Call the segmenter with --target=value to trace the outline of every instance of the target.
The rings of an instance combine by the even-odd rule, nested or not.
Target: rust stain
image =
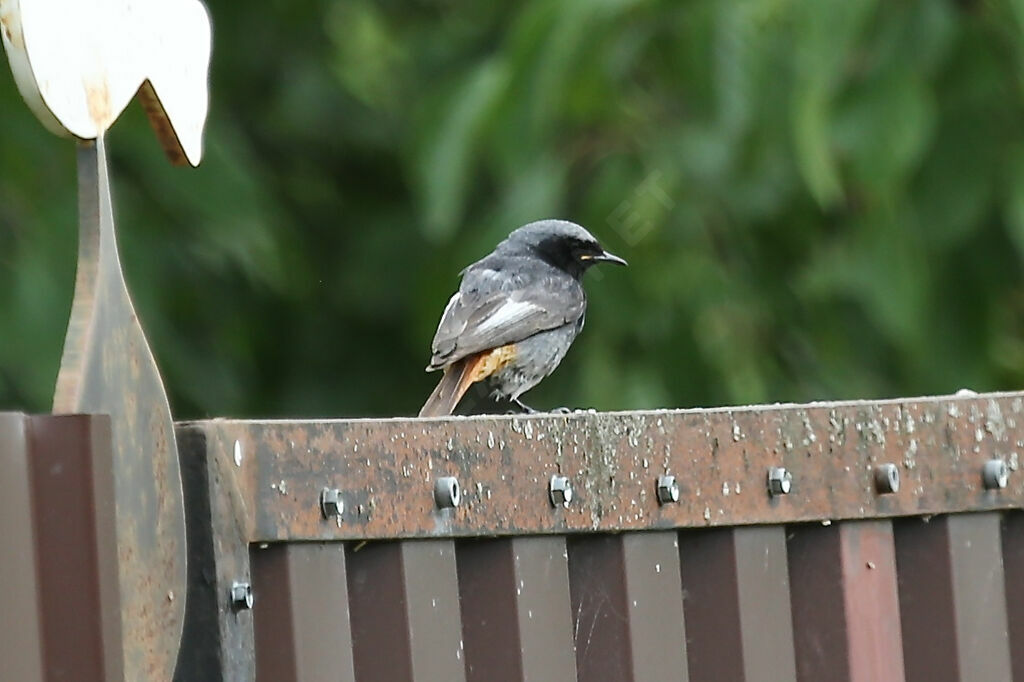
[[[165,153],[173,165],[180,166],[187,165],[188,161],[180,142],[166,113],[150,81],[146,80],[141,84],[137,94],[139,100],[142,105],[153,130],[158,138]]]
[[[107,80],[103,79],[99,81],[85,84],[88,111],[92,120],[96,125],[99,131],[104,131],[108,127],[112,120],[110,102],[109,88]]]
[[[10,12],[6,12],[0,15],[0,26],[3,30],[4,36],[13,49],[24,50],[24,45],[23,38],[17,16]]]

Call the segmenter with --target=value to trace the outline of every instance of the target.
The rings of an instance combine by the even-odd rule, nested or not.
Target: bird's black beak
[[[605,251],[598,255],[593,257],[593,260],[599,262],[607,262],[623,266],[627,266],[628,264],[626,260],[607,251]]]

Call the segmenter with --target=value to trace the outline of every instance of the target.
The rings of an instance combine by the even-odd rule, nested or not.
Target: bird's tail
[[[419,417],[437,417],[450,415],[470,386],[477,379],[474,375],[480,360],[479,356],[469,356],[445,368],[444,373],[439,382],[419,412]]]

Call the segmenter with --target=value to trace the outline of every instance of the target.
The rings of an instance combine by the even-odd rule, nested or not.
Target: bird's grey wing
[[[578,319],[586,308],[586,298],[581,285],[573,278],[547,274],[527,279],[519,277],[495,277],[484,271],[466,272],[461,288],[448,303],[432,344],[432,358],[430,368],[439,368],[474,353],[522,340],[541,331],[555,328]]]

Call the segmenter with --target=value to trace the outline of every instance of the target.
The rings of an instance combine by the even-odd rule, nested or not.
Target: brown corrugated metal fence
[[[222,680],[497,681],[505,680],[924,681],[1000,682],[1024,679],[1024,483],[1016,471],[1024,437],[1024,395],[1006,395],[701,411],[429,420],[290,422],[210,421],[178,425],[188,524],[189,591],[176,680],[201,682]],[[121,680],[116,559],[129,548],[115,546],[109,422],[105,417],[0,415],[0,529],[5,547],[0,562],[6,616],[0,620],[0,666],[15,680]]]

